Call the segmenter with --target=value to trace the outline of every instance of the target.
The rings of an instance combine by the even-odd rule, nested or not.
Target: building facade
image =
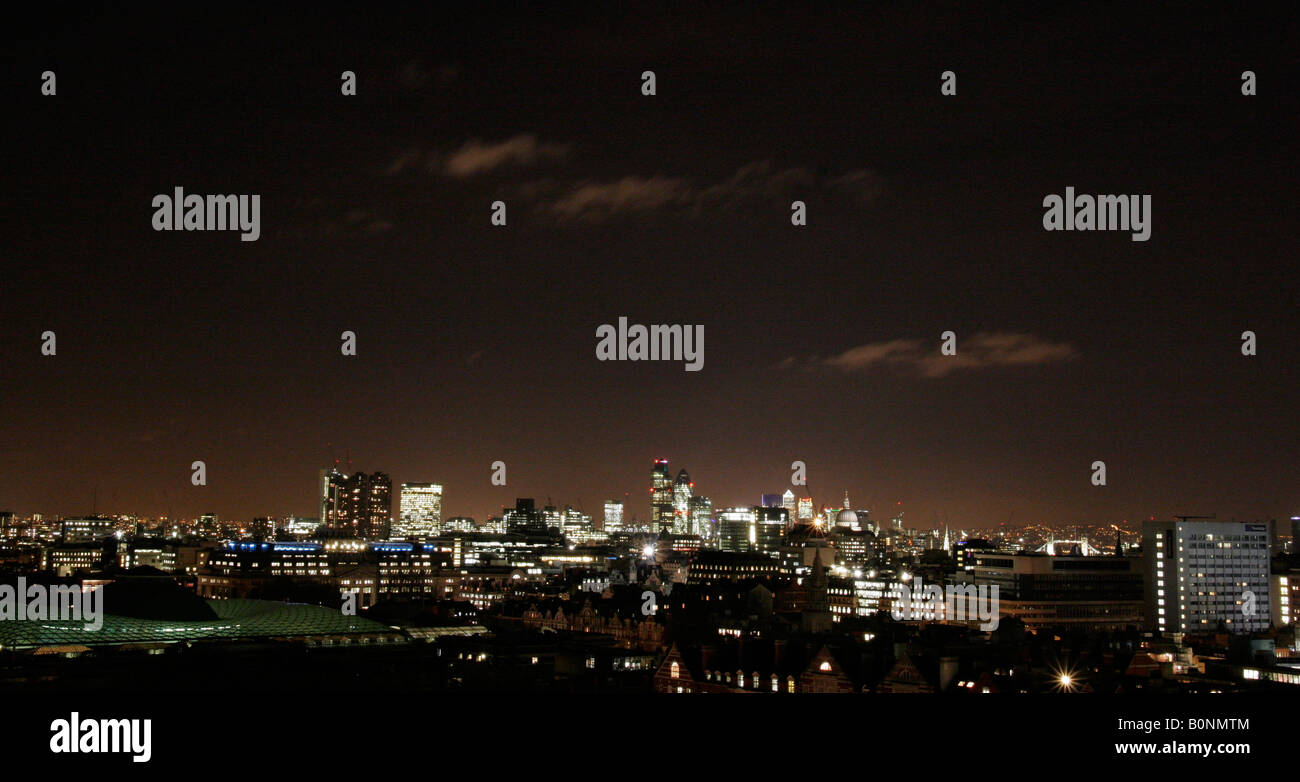
[[[1143,550],[1146,563],[1146,600],[1148,628],[1162,633],[1213,632],[1249,633],[1267,630],[1272,618],[1269,525],[1262,523],[1245,523],[1190,520],[1145,522],[1143,526]]]

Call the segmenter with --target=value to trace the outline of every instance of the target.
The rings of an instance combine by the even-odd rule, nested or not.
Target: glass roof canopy
[[[217,619],[195,620],[159,620],[103,615],[101,628],[90,630],[86,620],[16,620],[0,621],[0,649],[17,649],[69,645],[99,646],[135,643],[167,643],[199,640],[393,633],[399,632],[388,626],[362,617],[345,615],[335,609],[314,605],[243,599],[209,599],[208,603],[217,615]]]

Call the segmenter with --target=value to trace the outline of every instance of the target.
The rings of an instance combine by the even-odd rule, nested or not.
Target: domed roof
[[[837,514],[835,524],[842,527],[854,527],[858,526],[858,518],[856,512],[846,507]]]

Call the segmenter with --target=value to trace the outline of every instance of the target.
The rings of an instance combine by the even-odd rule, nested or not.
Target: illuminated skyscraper
[[[797,511],[796,515],[799,522],[812,522],[815,516],[813,498],[809,497],[799,498],[797,505]]]
[[[392,539],[399,540],[409,537],[425,538],[439,535],[442,530],[441,510],[442,490],[441,485],[430,483],[402,483],[400,492],[399,521],[394,525]]]
[[[792,521],[797,520],[797,509],[796,498],[792,490],[787,489],[782,496],[782,505],[787,511],[788,518]]]
[[[671,532],[673,519],[673,500],[674,486],[672,477],[669,472],[668,459],[659,459],[654,462],[651,475],[651,519],[652,529],[657,532]]]
[[[546,505],[541,512],[543,522],[548,532],[557,534],[562,532],[563,528],[563,518],[561,513],[554,505]]]
[[[744,507],[724,509],[718,513],[718,545],[721,550],[729,552],[746,552],[754,550],[757,540],[757,532],[756,528],[757,516],[752,508]]]
[[[335,468],[327,470],[320,470],[318,484],[319,512],[319,522],[331,531],[339,525],[340,514],[343,510],[347,477]]]
[[[383,540],[389,537],[391,525],[391,478],[380,471],[369,475],[359,472],[349,478],[349,486],[351,497],[351,515],[356,537],[369,540]]]
[[[591,538],[594,529],[593,520],[590,515],[575,509],[567,505],[562,518],[563,533],[565,538],[571,542],[584,542]]]
[[[713,537],[713,507],[710,499],[706,496],[699,495],[690,497],[690,521],[689,534],[698,536],[707,541]]]
[[[546,525],[541,512],[536,509],[532,498],[518,498],[515,507],[511,509],[505,509],[502,522],[506,532],[511,533],[539,535],[544,535],[547,531]]]
[[[677,534],[690,534],[690,503],[693,487],[687,472],[684,468],[679,471],[674,483],[673,498],[673,514],[672,533]]]
[[[754,549],[769,556],[778,557],[785,540],[786,531],[789,526],[789,515],[784,507],[760,507],[753,509],[755,520],[755,529],[752,539]]]
[[[1148,521],[1143,523],[1143,555],[1146,572],[1147,625],[1149,630],[1173,633],[1226,631],[1233,633],[1261,632],[1268,629],[1272,614],[1271,603],[1270,531],[1267,524],[1181,520],[1168,522]]]
[[[383,540],[389,537],[391,529],[391,478],[380,471],[370,475],[360,472],[348,477],[335,470],[321,471],[321,521],[326,528],[326,534],[335,537],[354,537],[372,540]]]
[[[604,532],[609,533],[620,532],[623,528],[623,520],[624,506],[622,501],[614,500],[608,500],[604,506]]]

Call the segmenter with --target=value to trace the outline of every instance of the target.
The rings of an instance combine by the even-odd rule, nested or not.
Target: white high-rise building
[[[398,523],[394,524],[391,539],[400,540],[410,537],[424,538],[436,536],[441,533],[441,513],[442,485],[429,483],[405,483],[401,485]]]
[[[623,530],[623,523],[624,505],[622,501],[610,500],[604,504],[604,525],[603,530],[607,533],[614,533]]]
[[[554,506],[546,505],[541,512],[541,516],[547,532],[562,532],[563,528],[563,514]]]
[[[1268,524],[1184,520],[1168,522],[1145,522],[1143,526],[1143,555],[1145,560],[1147,619],[1149,629],[1167,633],[1214,632],[1221,628],[1233,633],[1247,633],[1267,630],[1271,619],[1270,537]]]
[[[693,494],[693,484],[686,470],[681,468],[675,480],[673,490],[673,517],[671,533],[681,535],[691,534],[690,502]]]
[[[705,540],[711,539],[713,532],[713,508],[711,500],[707,496],[699,495],[690,497],[690,524],[689,533]]]
[[[590,540],[594,531],[593,518],[589,515],[567,505],[562,518],[563,535],[570,541],[580,543]]]

